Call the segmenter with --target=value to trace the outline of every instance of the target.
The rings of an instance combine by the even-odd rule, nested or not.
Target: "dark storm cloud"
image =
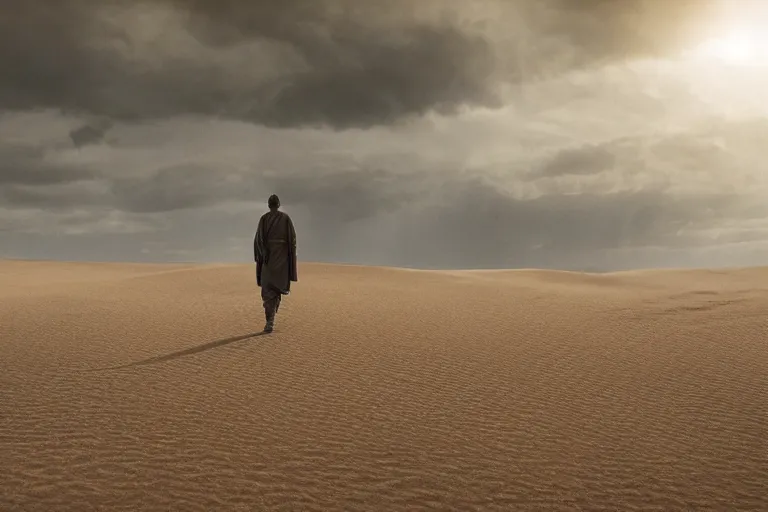
[[[664,52],[680,40],[684,27],[713,0],[664,2],[575,0],[447,2],[363,2],[347,0],[217,0],[153,0],[144,3],[92,0],[4,0],[0,15],[0,58],[4,71],[0,80],[0,109],[56,108],[131,120],[190,114],[225,116],[273,126],[329,125],[340,128],[385,124],[430,110],[450,113],[460,106],[500,106],[498,85],[605,61]],[[149,41],[141,31],[153,24],[157,30]],[[172,37],[185,29],[195,38]],[[176,8],[174,16],[152,7]],[[517,62],[523,52],[529,62]],[[143,9],[143,21],[134,15]]]
[[[244,78],[263,61],[249,62],[251,55],[239,57],[223,80],[217,63],[205,58],[181,60],[173,52],[183,53],[191,49],[177,46],[161,57],[160,65],[151,67],[146,61],[156,56],[131,54],[134,34],[120,26],[120,17],[127,15],[125,5],[113,1],[112,25],[100,25],[95,2],[33,0],[0,14],[0,57],[6,70],[0,83],[0,107],[22,109],[38,107],[55,107],[125,119],[138,119],[187,114],[222,115],[275,126],[326,124],[343,127],[385,123],[409,114],[435,109],[447,112],[464,103],[490,105],[498,104],[489,76],[494,66],[491,44],[481,35],[464,32],[458,27],[421,23],[406,16],[382,28],[366,21],[371,12],[345,17],[330,15],[336,2],[321,1],[315,6],[307,2],[222,2],[210,10],[193,2],[172,2],[179,9],[188,10],[189,28],[202,44],[222,52],[232,45],[264,42],[262,52],[279,51],[273,62],[276,66],[282,54],[295,54],[296,67],[276,75],[265,70],[262,78]],[[155,14],[146,3],[147,17]]]

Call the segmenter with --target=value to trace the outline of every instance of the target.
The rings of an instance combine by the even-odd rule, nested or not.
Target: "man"
[[[274,320],[280,304],[282,295],[288,295],[290,291],[290,283],[297,280],[296,233],[291,218],[279,210],[280,204],[279,198],[273,194],[268,199],[269,212],[263,215],[260,219],[254,241],[254,252],[257,274],[257,283],[261,288],[261,295],[266,318],[265,333],[271,333],[274,328]]]

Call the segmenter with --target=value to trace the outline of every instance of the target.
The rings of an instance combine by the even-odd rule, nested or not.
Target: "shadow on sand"
[[[96,371],[115,370],[158,363],[168,361],[209,350],[215,348],[239,341],[268,334],[264,332],[254,332],[248,334],[231,337],[217,340],[183,350],[134,362],[116,366],[93,369],[89,371]]]

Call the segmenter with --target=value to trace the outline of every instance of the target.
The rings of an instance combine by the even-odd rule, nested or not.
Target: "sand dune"
[[[253,336],[264,325],[251,265],[137,265],[5,261],[0,270],[0,511],[176,510],[768,510],[768,269],[647,271],[596,275],[541,271],[438,272],[301,264],[300,281],[281,307],[274,334]]]

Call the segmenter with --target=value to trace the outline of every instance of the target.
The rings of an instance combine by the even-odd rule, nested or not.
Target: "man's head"
[[[280,201],[277,195],[274,194],[269,197],[268,201],[268,205],[271,210],[275,210],[279,208],[280,206]]]

